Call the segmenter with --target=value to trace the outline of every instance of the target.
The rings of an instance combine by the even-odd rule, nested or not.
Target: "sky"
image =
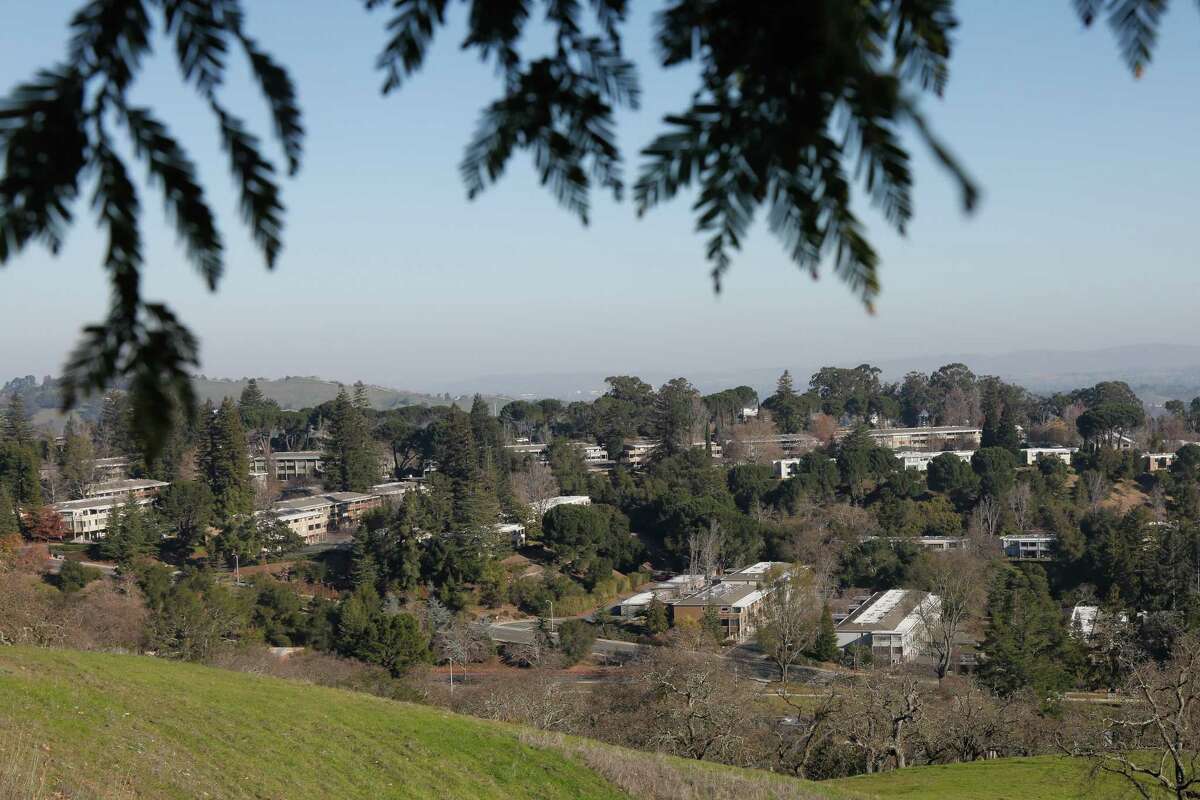
[[[909,136],[916,159],[915,220],[901,239],[868,207],[862,213],[882,260],[882,291],[874,316],[828,270],[817,283],[794,267],[764,225],[755,224],[716,297],[685,196],[638,219],[631,204],[595,193],[591,225],[585,228],[539,186],[527,157],[518,153],[502,182],[470,202],[456,170],[480,109],[500,92],[493,70],[460,50],[464,11],[457,6],[423,70],[398,92],[383,98],[373,61],[384,39],[384,15],[368,15],[358,3],[321,0],[258,0],[247,4],[247,29],[293,73],[308,131],[302,172],[284,182],[285,250],[274,272],[267,272],[241,221],[212,118],[181,81],[164,41],[131,92],[134,103],[153,105],[196,161],[227,246],[226,274],[217,293],[209,293],[186,260],[152,190],[142,192],[147,261],[144,296],[168,302],[202,339],[202,373],[219,377],[309,375],[433,392],[493,374],[710,372],[816,363],[849,364],[940,352],[1002,353],[1027,349],[1087,349],[1151,342],[1199,343],[1194,322],[1198,283],[1194,219],[1200,175],[1200,17],[1192,3],[1174,3],[1152,65],[1139,81],[1127,73],[1108,29],[1083,30],[1068,0],[961,0],[948,93],[924,102],[929,118],[984,189],[979,212],[964,217],[953,183]],[[103,318],[107,303],[102,238],[84,201],[66,245],[56,257],[35,246],[0,270],[0,376],[57,374],[82,325]],[[642,69],[643,107],[618,119],[629,183],[664,114],[684,108],[696,81],[688,67],[664,71],[653,58],[650,2],[641,2],[626,27],[626,49]],[[67,22],[79,0],[11,0],[0,28],[0,91],[5,92],[64,53]],[[265,138],[269,155],[280,160],[260,101],[236,59],[222,97]]]

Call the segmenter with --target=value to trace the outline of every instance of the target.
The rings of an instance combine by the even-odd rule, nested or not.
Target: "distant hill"
[[[281,379],[256,378],[259,387],[265,396],[276,401],[285,409],[309,408],[334,399],[343,384],[313,376],[289,376]],[[366,385],[367,395],[372,407],[378,410],[387,410],[408,405],[446,405],[456,400],[461,403],[463,398],[452,399],[447,397],[393,389],[372,385]],[[217,404],[226,396],[237,400],[250,378],[222,379],[199,376],[192,380],[199,402],[210,400]],[[468,405],[472,398],[465,398]],[[352,388],[346,385],[348,391]]]
[[[808,800],[865,797],[848,790],[778,776],[638,752],[467,717],[429,707],[396,702],[356,693],[147,657],[0,646],[0,798],[35,800],[68,797],[84,800],[185,798],[362,799],[433,798],[437,800],[588,799],[702,797],[720,800]]]

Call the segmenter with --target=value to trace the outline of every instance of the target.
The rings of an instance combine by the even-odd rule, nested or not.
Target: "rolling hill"
[[[357,693],[147,657],[0,646],[0,799],[198,798],[320,799],[437,798],[441,800],[501,798],[688,798],[854,798],[863,796],[841,788],[633,751],[462,716],[429,707],[395,702]]]

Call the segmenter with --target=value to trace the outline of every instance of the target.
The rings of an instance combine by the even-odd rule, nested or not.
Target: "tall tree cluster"
[[[197,444],[197,466],[199,474],[207,484],[211,493],[215,518],[222,523],[229,523],[240,517],[252,514],[254,507],[254,493],[249,472],[249,458],[245,432],[236,404],[227,397],[216,410],[208,403],[204,408],[202,425]]]

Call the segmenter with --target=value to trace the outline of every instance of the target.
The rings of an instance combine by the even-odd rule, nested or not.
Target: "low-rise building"
[[[1143,457],[1145,468],[1148,472],[1153,472],[1170,468],[1177,456],[1177,453],[1165,452],[1160,453],[1148,453]]]
[[[1072,456],[1078,449],[1071,447],[1049,446],[1043,447],[1027,447],[1022,450],[1026,465],[1034,465],[1041,457],[1058,459],[1069,465],[1071,464]]]
[[[799,470],[802,459],[798,458],[786,458],[772,461],[772,466],[776,477],[782,480],[785,480],[795,476]]]
[[[870,648],[874,664],[894,664],[912,661],[923,652],[925,645],[925,626],[922,621],[938,613],[939,599],[925,592],[905,589],[893,589],[876,593],[836,626],[838,646],[842,648],[854,645]]]
[[[776,561],[763,561],[740,569],[724,573],[719,580],[724,583],[742,583],[763,586],[768,585],[772,579],[789,571],[792,567],[791,563]]]
[[[333,503],[333,526],[338,529],[354,526],[369,512],[382,506],[382,499],[379,495],[354,492],[331,492],[323,495]]]
[[[493,527],[498,535],[505,536],[509,538],[513,547],[518,548],[523,547],[526,542],[526,529],[524,525],[519,523],[498,523]]]
[[[116,480],[128,477],[131,465],[130,461],[126,456],[95,459],[93,463],[93,474],[96,481],[101,482]]]
[[[1002,536],[1001,540],[1004,552],[1007,558],[1011,560],[1028,561],[1049,560],[1053,558],[1057,540],[1056,534],[1041,532],[1036,532],[1016,535]]]
[[[949,454],[954,456],[965,462],[970,462],[975,452],[971,450],[927,451],[915,451],[907,450],[894,453],[895,457],[901,461],[905,469],[914,469],[921,472],[927,471],[929,463],[935,458],[942,455]]]
[[[72,539],[86,541],[92,541],[104,538],[107,534],[113,511],[129,502],[143,508],[154,504],[154,496],[132,497],[103,496],[57,503],[51,507],[61,516]]]
[[[416,481],[395,481],[375,485],[371,487],[370,494],[378,495],[385,504],[398,504],[408,492],[428,490],[422,484]]]
[[[310,450],[308,451],[282,451],[272,452],[268,455],[258,454],[251,457],[250,470],[252,476],[260,477],[269,475],[273,478],[282,482],[319,476],[323,470],[323,452]]]
[[[758,588],[756,584],[718,582],[695,593],[674,601],[669,606],[670,618],[673,626],[684,620],[700,621],[709,607],[714,608],[720,621],[722,640],[742,643],[751,639],[756,631],[762,611],[762,605],[771,590]]]
[[[330,530],[330,514],[331,502],[304,509],[285,510],[272,512],[276,520],[285,525],[308,545],[314,544],[324,541]]]
[[[118,479],[88,485],[83,493],[89,498],[118,498],[123,499],[131,496],[137,499],[156,497],[162,489],[170,485],[168,482],[146,479]]]
[[[896,450],[927,450],[943,442],[956,442],[976,448],[981,444],[982,428],[967,426],[932,426],[911,428],[880,428],[867,431],[877,445]],[[843,430],[842,435],[849,432]]]

